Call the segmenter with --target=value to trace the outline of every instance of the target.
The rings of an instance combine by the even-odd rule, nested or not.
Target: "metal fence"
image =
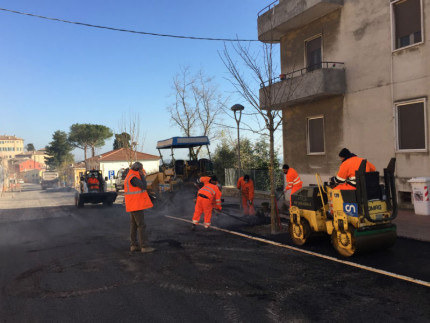
[[[269,170],[265,169],[250,169],[248,170],[242,170],[241,177],[245,174],[249,175],[253,181],[255,190],[270,191],[270,179]],[[236,186],[238,179],[238,170],[231,168],[229,169],[225,169],[225,186]],[[280,169],[275,171],[275,184],[276,190],[283,190],[284,184],[284,173]]]

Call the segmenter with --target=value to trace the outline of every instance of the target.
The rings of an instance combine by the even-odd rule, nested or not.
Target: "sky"
[[[170,38],[136,34],[89,27],[16,14],[0,10],[0,37],[2,44],[0,52],[0,135],[14,135],[24,140],[24,145],[32,142],[37,150],[43,148],[51,142],[53,133],[58,130],[69,132],[70,126],[75,123],[101,124],[111,128],[114,133],[120,132],[123,121],[137,114],[140,119],[140,129],[144,152],[157,155],[156,141],[182,135],[180,129],[171,123],[167,107],[174,102],[173,78],[183,67],[189,67],[193,73],[203,69],[205,74],[214,78],[220,92],[228,98],[231,105],[239,103],[247,107],[247,103],[234,93],[234,88],[228,80],[230,76],[219,56],[224,47],[224,42]],[[55,0],[0,0],[0,8],[95,25],[155,33],[199,37],[222,38],[257,39],[257,13],[273,1],[254,0],[180,1],[156,0],[90,0],[59,1]],[[96,150],[96,155],[112,150],[113,139],[109,139],[105,146]],[[222,124],[237,127],[232,115],[224,115]],[[76,160],[83,160],[83,151],[77,149],[73,151]],[[281,144],[281,134],[277,133],[277,145]],[[244,131],[241,136],[253,136]],[[251,46],[259,46],[257,41]],[[211,151],[216,149],[212,144]]]

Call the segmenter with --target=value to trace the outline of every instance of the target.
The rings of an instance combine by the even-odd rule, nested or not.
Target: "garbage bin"
[[[411,183],[412,189],[412,199],[414,206],[415,213],[421,215],[430,215],[430,202],[429,198],[430,182],[430,177],[417,177],[410,180],[407,182]]]

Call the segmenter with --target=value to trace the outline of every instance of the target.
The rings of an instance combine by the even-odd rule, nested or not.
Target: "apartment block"
[[[24,150],[24,140],[15,136],[0,135],[0,158],[5,159],[7,159],[14,158],[16,154],[21,154]]]
[[[260,42],[280,43],[280,77],[270,84],[270,92],[275,93],[270,106],[282,110],[283,126],[284,160],[298,171],[306,184],[315,183],[315,172],[326,178],[335,175],[340,165],[338,154],[343,147],[372,162],[381,174],[392,156],[396,158],[396,181],[400,203],[409,204],[411,188],[408,180],[414,177],[430,177],[429,128],[428,98],[430,94],[430,46],[425,36],[430,34],[430,0],[386,0],[380,1],[358,0],[280,0],[274,2],[258,14],[258,35]],[[266,106],[265,99],[260,89],[260,105]]]

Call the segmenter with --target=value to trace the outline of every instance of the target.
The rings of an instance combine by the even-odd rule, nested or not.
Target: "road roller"
[[[316,174],[317,184],[302,188],[291,196],[291,201],[289,231],[292,241],[297,245],[304,245],[312,235],[324,233],[331,236],[331,241],[333,246],[341,256],[349,257],[357,253],[391,247],[397,239],[396,226],[392,221],[397,217],[397,202],[394,173],[395,167],[395,158],[392,158],[384,171],[383,184],[380,184],[379,172],[365,172],[367,160],[363,160],[356,174],[356,190],[336,190],[334,183],[323,183],[320,176]]]

